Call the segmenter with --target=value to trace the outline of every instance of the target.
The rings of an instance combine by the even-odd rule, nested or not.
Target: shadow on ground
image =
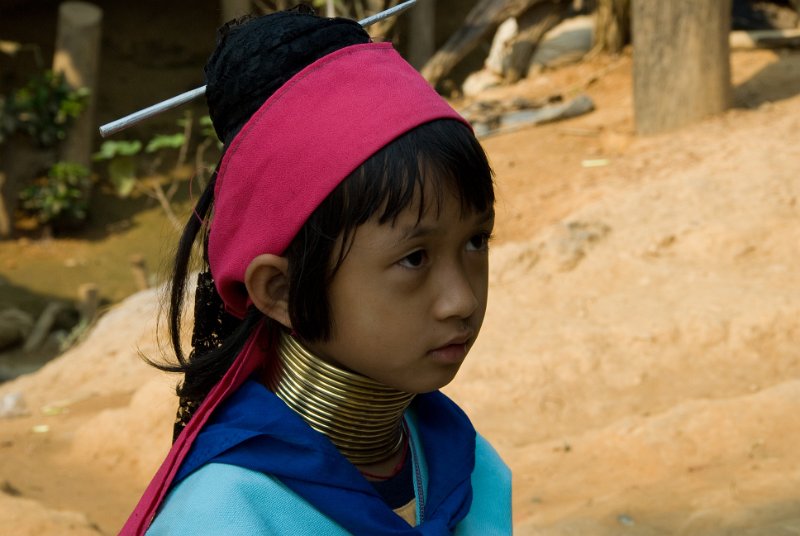
[[[733,92],[734,100],[734,106],[742,108],[756,108],[765,103],[788,99],[800,93],[800,51],[778,51],[779,57],[778,61],[769,64],[745,82],[735,87]]]

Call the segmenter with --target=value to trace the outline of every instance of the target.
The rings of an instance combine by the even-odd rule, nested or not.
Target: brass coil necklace
[[[296,339],[285,333],[281,333],[278,349],[278,358],[267,379],[268,387],[315,430],[327,436],[342,454],[355,465],[363,465],[386,460],[402,448],[404,437],[402,416],[414,397],[414,393],[406,393],[389,387],[364,376],[345,370],[323,361],[304,348]]]

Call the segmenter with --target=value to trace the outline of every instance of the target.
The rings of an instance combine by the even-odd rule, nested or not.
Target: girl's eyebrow
[[[407,241],[431,235],[439,232],[437,227],[433,226],[415,224],[404,229],[398,241]],[[484,212],[481,218],[475,222],[475,226],[481,226],[494,221],[495,216],[495,212],[493,208]]]
[[[429,226],[425,226],[415,225],[407,228],[405,230],[400,238],[400,241],[407,241],[418,238],[431,235],[436,233],[436,228]]]

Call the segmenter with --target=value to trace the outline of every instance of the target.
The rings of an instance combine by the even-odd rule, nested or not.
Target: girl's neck
[[[368,466],[395,458],[402,449],[405,440],[402,421],[403,414],[415,395],[397,390],[366,377],[337,367],[320,359],[305,348],[289,334],[281,333],[278,348],[278,358],[267,374],[265,384],[314,429],[327,436],[342,454],[356,466]]]

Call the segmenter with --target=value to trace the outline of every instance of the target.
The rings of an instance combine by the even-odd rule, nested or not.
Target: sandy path
[[[492,292],[484,332],[456,382],[449,389],[511,465],[515,473],[514,506],[518,534],[794,534],[800,531],[800,428],[796,416],[800,407],[800,273],[795,267],[800,256],[800,145],[800,97],[790,97],[784,85],[791,81],[800,92],[800,57],[758,52],[734,56],[739,100],[754,105],[775,94],[784,99],[752,110],[737,110],[672,135],[640,140],[631,136],[629,59],[600,60],[554,73],[501,93],[534,95],[581,84],[599,72],[602,76],[588,88],[599,110],[582,118],[485,140],[498,181],[498,240],[492,252]],[[22,391],[33,415],[0,422],[0,526],[15,534],[109,534],[117,530],[168,446],[172,404],[169,381],[139,362],[136,347],[149,356],[157,353],[153,335],[157,301],[153,292],[132,297],[102,319],[88,340],[35,374],[0,386],[0,395]],[[584,168],[583,159],[608,158],[606,167]],[[33,425],[49,424],[47,433],[32,433]]]

